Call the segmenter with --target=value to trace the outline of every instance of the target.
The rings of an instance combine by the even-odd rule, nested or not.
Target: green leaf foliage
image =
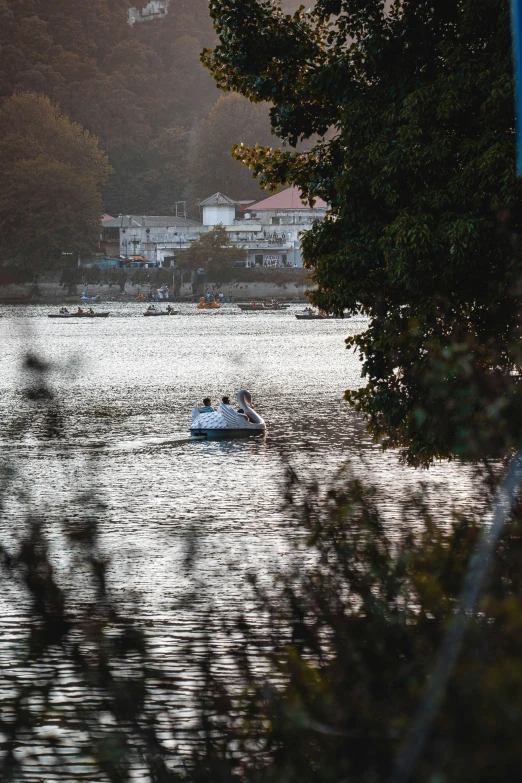
[[[401,446],[410,463],[428,465],[434,458],[472,458],[501,454],[518,439],[522,423],[517,372],[519,332],[519,264],[512,241],[520,227],[519,204],[522,191],[516,175],[509,0],[463,0],[459,3],[421,0],[320,0],[309,10],[287,15],[272,2],[212,0],[209,5],[220,43],[202,56],[220,86],[256,101],[270,101],[273,130],[291,145],[317,134],[321,137],[308,153],[262,147],[236,147],[235,154],[267,187],[296,183],[309,199],[319,195],[330,204],[329,216],[304,237],[304,261],[318,287],[312,300],[324,310],[367,314],[370,328],[348,344],[360,352],[366,387],[346,394],[349,401],[366,416],[373,435],[385,446]]]

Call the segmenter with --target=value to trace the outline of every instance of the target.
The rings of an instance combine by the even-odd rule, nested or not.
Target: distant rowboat
[[[91,313],[76,313],[72,313],[54,314],[49,314],[48,318],[62,319],[77,318],[107,318],[110,314],[109,312],[99,313],[89,314]]]
[[[285,304],[269,305],[259,305],[257,304],[254,306],[250,304],[239,304],[238,307],[243,311],[252,312],[277,311],[286,309],[290,306]]]
[[[155,316],[153,317],[159,316],[180,315],[180,311],[171,310],[170,312],[166,311],[146,310],[143,315],[146,316]]]

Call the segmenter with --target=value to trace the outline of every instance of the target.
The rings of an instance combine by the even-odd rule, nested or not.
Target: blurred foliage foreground
[[[63,520],[64,557],[71,571],[60,579],[49,552],[47,520],[31,516],[23,529],[9,524],[7,504],[2,507],[3,528],[12,530],[11,542],[0,549],[3,596],[12,596],[15,615],[27,617],[26,645],[13,651],[12,665],[2,673],[0,714],[1,780],[194,781],[333,782],[389,781],[394,760],[406,737],[461,590],[463,579],[491,495],[484,480],[465,514],[441,521],[430,514],[422,489],[403,503],[402,519],[394,523],[392,544],[389,538],[390,527],[380,509],[387,500],[344,470],[325,489],[303,483],[289,470],[285,500],[289,529],[303,531],[303,545],[294,565],[265,591],[253,577],[245,588],[245,608],[226,620],[209,611],[196,649],[186,650],[186,672],[197,671],[190,739],[177,694],[180,682],[166,675],[167,667],[153,662],[144,629],[122,615],[106,583],[107,565],[99,546],[97,523],[106,513],[94,496],[85,500],[83,517]],[[420,782],[516,780],[522,761],[522,535],[522,506],[517,504],[491,561],[479,609],[469,623],[465,642],[412,780]],[[46,380],[49,368],[32,356],[26,360],[28,416],[50,440],[64,437],[59,407]],[[215,638],[228,637],[228,664],[235,666],[235,677],[224,678]],[[73,685],[74,696],[65,702],[57,696],[65,681]],[[2,466],[3,498],[10,484],[9,467]],[[154,693],[163,692],[163,709],[154,708]]]

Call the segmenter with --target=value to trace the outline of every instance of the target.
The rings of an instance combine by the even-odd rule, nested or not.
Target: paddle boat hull
[[[195,430],[191,429],[191,436],[199,440],[225,440],[263,435],[266,431],[264,428],[259,430],[254,430],[246,429],[242,430],[238,429],[217,429],[213,430],[209,429],[203,430]]]

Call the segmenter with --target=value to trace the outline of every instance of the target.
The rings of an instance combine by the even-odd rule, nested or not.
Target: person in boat
[[[87,311],[89,315],[93,315],[95,314],[93,309],[92,308],[92,307]]]
[[[156,308],[154,304],[152,304],[148,306],[147,311],[155,312],[156,310]]]
[[[68,315],[69,313],[68,309],[66,307],[62,307],[59,312],[64,315],[66,314]]]
[[[81,314],[80,315],[84,313],[84,311],[82,307],[81,309],[80,305],[77,310],[77,314]]]
[[[203,406],[200,407],[199,410],[200,413],[207,413],[214,412],[214,409],[211,404],[211,399],[207,397],[203,399]]]
[[[252,308],[256,308],[257,304],[256,306],[256,302],[254,299],[251,304]]]

